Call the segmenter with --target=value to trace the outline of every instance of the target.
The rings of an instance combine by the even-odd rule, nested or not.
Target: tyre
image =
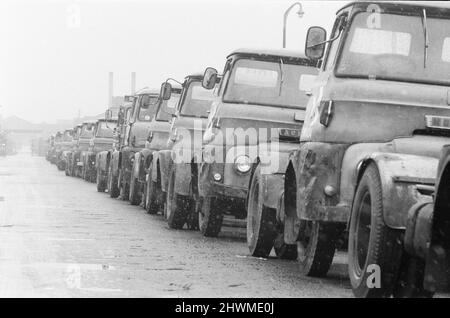
[[[200,197],[200,206],[198,219],[199,221],[199,228],[204,237],[217,237],[220,232],[222,225],[223,219],[223,215],[221,211],[218,203],[218,199],[214,197]]]
[[[274,244],[274,241],[277,235],[277,229],[276,210],[267,208],[263,204],[263,186],[261,178],[260,166],[258,165],[255,170],[250,184],[247,208],[247,244],[251,255],[257,257],[262,257],[266,258],[269,256]]]
[[[108,187],[108,192],[111,198],[116,198],[119,196],[120,192],[118,185],[118,178],[113,176],[112,168],[112,164],[110,163],[108,167],[108,183],[107,189]]]
[[[106,186],[104,178],[101,173],[99,169],[97,169],[96,179],[97,189],[98,192],[105,192]]]
[[[170,175],[168,191],[166,203],[167,213],[167,219],[169,227],[173,229],[181,229],[186,223],[189,212],[190,203],[187,197],[176,193],[174,188],[175,178],[175,172],[172,168]]]
[[[401,232],[393,230],[386,226],[383,219],[383,204],[382,187],[378,170],[375,164],[370,164],[366,169],[357,188],[352,209],[349,232],[348,253],[348,270],[353,292],[356,297],[390,297],[395,286],[400,266],[402,253]]]
[[[124,175],[123,169],[120,169],[119,174],[120,193],[119,197],[120,197],[121,200],[125,201],[129,199],[129,184],[128,184]]]
[[[159,200],[161,197],[161,195],[158,196],[158,186],[157,182],[153,181],[151,175],[152,177],[152,163],[150,163],[149,171],[148,176],[146,182],[145,208],[149,214],[156,214],[160,211],[161,207],[161,203]]]
[[[308,221],[302,220],[300,226],[299,240],[297,244],[297,260],[302,274],[307,276],[318,277],[325,277],[332,263],[336,248],[337,241],[339,236],[339,226],[335,224],[317,221]]]

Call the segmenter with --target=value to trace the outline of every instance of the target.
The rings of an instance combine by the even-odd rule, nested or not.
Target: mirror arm
[[[326,41],[323,41],[319,43],[312,45],[308,46],[307,49],[313,48],[321,45],[333,42],[339,38],[342,32],[342,29],[340,29],[339,33],[333,38]]]
[[[170,82],[168,81],[173,81],[179,84],[179,85],[183,85],[183,83],[182,83],[177,80],[173,78],[167,78],[165,82],[166,83]]]

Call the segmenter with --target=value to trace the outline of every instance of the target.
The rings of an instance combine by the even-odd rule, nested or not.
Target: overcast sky
[[[0,114],[4,116],[15,115],[34,122],[74,118],[80,110],[82,116],[98,114],[106,110],[108,99],[108,71],[114,72],[114,96],[130,93],[130,72],[135,71],[137,75],[137,87],[158,87],[167,76],[182,79],[187,73],[203,71],[207,65],[222,70],[227,54],[238,47],[257,47],[280,48],[282,44],[282,23],[284,10],[296,1],[274,0],[226,0],[102,1],[7,1],[1,0],[0,5],[0,106]],[[329,29],[332,24],[335,12],[348,1],[301,1],[305,14],[301,19],[295,14],[297,10],[292,10],[288,20],[287,48],[303,51],[305,32],[309,26],[320,25]]]

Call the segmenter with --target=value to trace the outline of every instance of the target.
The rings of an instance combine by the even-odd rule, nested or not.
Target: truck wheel
[[[301,220],[299,239],[297,246],[297,251],[298,255],[297,259],[299,264],[301,273],[304,275],[315,277],[325,277],[332,263],[336,248],[336,244],[338,236],[338,227],[336,224],[316,221],[311,221]]]
[[[356,297],[391,297],[396,282],[401,261],[402,247],[401,232],[393,230],[386,226],[383,219],[383,204],[382,187],[378,170],[374,164],[370,164],[365,171],[358,185],[353,204],[349,231],[348,254],[348,269],[353,292]]]
[[[189,211],[189,201],[187,197],[180,195],[175,192],[175,169],[171,169],[170,175],[168,191],[166,204],[167,210],[167,219],[169,227],[173,229],[179,229],[183,228],[184,224],[186,223]]]
[[[220,232],[223,220],[223,215],[220,209],[217,198],[211,197],[201,197],[200,200],[199,216],[198,217],[199,223],[199,227],[202,234],[206,237],[217,237]]]
[[[118,185],[118,181],[117,177],[114,177],[113,174],[112,170],[112,166],[113,165],[109,164],[108,171],[108,192],[111,198],[116,198],[119,196],[120,192]]]
[[[132,167],[130,181],[129,200],[132,205],[139,205],[142,199],[140,193],[140,186],[138,178],[134,176],[134,172],[137,168],[136,165],[139,165],[139,161],[135,160]]]
[[[404,253],[402,259],[399,278],[397,281],[396,287],[394,289],[393,296],[399,298],[429,298],[433,297],[434,293],[426,290],[423,288],[425,273],[425,263],[422,259],[408,255],[407,253]]]
[[[150,164],[149,171],[147,179],[146,194],[146,198],[145,207],[146,211],[150,214],[157,214],[160,209],[160,202],[158,202],[158,197],[157,193],[158,191],[157,187],[157,183],[153,181],[151,177],[152,173],[152,164]]]
[[[123,169],[122,168],[119,172],[120,191],[120,199],[124,201],[128,200],[129,198],[129,186],[125,179],[123,171]]]
[[[281,259],[292,260],[297,260],[298,255],[297,248],[297,244],[286,244],[284,238],[284,232],[280,232],[282,233],[278,233],[276,238],[274,242],[274,250],[277,257],[277,258]]]
[[[57,164],[57,166],[58,170],[62,171],[65,170],[64,162],[63,161],[59,161]]]
[[[247,243],[251,255],[257,257],[262,257],[267,258],[272,250],[277,233],[276,228],[277,221],[276,218],[276,211],[268,208],[263,205],[263,200],[262,196],[263,192],[263,185],[261,181],[261,175],[260,166],[258,165],[255,170],[250,185],[247,209]]]
[[[97,187],[97,191],[100,192],[105,192],[105,183],[101,174],[100,170],[98,168],[97,170],[96,181]]]

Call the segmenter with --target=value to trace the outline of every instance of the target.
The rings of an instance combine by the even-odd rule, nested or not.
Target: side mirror
[[[313,60],[318,60],[322,58],[324,54],[325,50],[326,38],[326,31],[324,28],[315,26],[308,29],[305,46],[305,55],[309,58]]]
[[[105,112],[105,119],[107,120],[111,120],[112,118],[112,111],[111,109],[107,109]]]
[[[163,100],[169,100],[171,97],[172,90],[172,86],[170,83],[166,82],[165,82],[161,84],[160,96],[161,96]]]
[[[203,88],[210,90],[214,88],[218,77],[218,73],[217,70],[211,67],[209,67],[205,70],[203,78],[202,83]]]

